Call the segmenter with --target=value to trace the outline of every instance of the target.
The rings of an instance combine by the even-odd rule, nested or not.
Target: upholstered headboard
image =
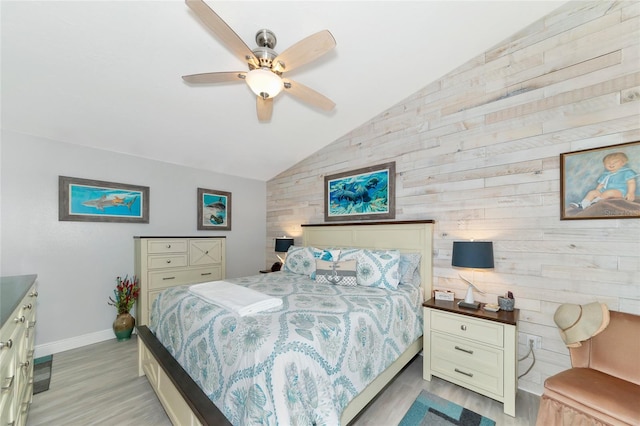
[[[433,228],[434,222],[430,220],[418,221],[380,222],[345,224],[332,224],[302,225],[303,231],[303,245],[320,248],[339,247],[367,248],[376,249],[397,249],[404,253],[413,252],[419,252],[421,256],[420,272],[424,297],[428,300],[431,296],[433,275],[432,266],[432,254]]]

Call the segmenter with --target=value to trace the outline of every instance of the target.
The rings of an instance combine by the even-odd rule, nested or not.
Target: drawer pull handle
[[[470,354],[473,354],[474,352],[473,350],[465,349],[458,346],[453,347],[457,350]]]
[[[460,326],[460,328],[462,331],[466,331],[467,330],[467,326],[463,324],[463,325]]]
[[[36,291],[33,292],[28,295],[31,297],[38,297],[38,292]]]
[[[7,385],[2,387],[1,390],[3,391],[10,390],[13,386],[14,379],[15,375],[14,376],[8,377],[7,378],[9,381]]]
[[[210,273],[201,273],[201,276],[205,276],[213,274],[209,272]]]
[[[205,251],[205,255],[208,255],[209,251],[207,251],[209,250]]]
[[[469,377],[473,377],[473,374],[471,373],[466,372],[462,371],[457,368],[455,368],[454,371],[458,373],[462,374]]]
[[[171,260],[169,259],[165,261],[167,262],[165,263],[170,264],[171,262]]]
[[[4,342],[0,342],[0,349],[6,348],[10,349],[12,347],[13,343],[13,342],[10,338],[8,341]]]
[[[171,244],[167,244],[166,247],[167,248],[171,248]]]
[[[21,317],[18,318],[18,317],[14,319],[14,322],[19,323],[24,323],[26,319],[25,316],[21,316]]]
[[[31,303],[26,304],[28,305],[23,305],[23,309],[26,309],[31,310],[33,306]]]
[[[28,368],[30,364],[30,361],[28,360],[24,362],[19,363],[21,368],[25,367],[23,368]]]
[[[173,277],[164,277],[161,279],[166,280],[171,280],[175,279],[175,276],[171,276]]]

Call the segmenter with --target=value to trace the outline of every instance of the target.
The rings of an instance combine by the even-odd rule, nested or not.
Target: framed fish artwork
[[[382,164],[341,173],[324,177],[324,221],[349,221],[395,219],[395,162]]]
[[[200,188],[197,189],[198,199],[198,205],[197,230],[231,230],[231,214],[232,200],[230,192]]]
[[[64,176],[59,176],[59,221],[110,222],[141,223],[149,223],[149,187]]]

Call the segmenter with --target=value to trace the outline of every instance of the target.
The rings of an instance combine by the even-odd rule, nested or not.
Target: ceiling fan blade
[[[284,86],[286,92],[296,97],[302,101],[326,111],[330,111],[335,107],[335,103],[328,98],[308,87],[289,79],[283,78]]]
[[[213,84],[217,83],[240,82],[244,82],[245,80],[246,72],[212,72],[208,73],[204,73],[182,76],[183,80],[189,83],[196,84]]]
[[[260,122],[269,121],[272,115],[273,109],[273,98],[269,98],[265,99],[257,95],[257,101],[256,105],[258,118]]]
[[[188,7],[193,10],[196,14],[217,37],[240,59],[259,67],[259,62],[251,50],[237,34],[226,23],[222,18],[218,15],[202,0],[185,0]]]
[[[293,45],[284,51],[274,59],[272,68],[277,67],[277,71],[288,72],[298,67],[314,60],[323,55],[335,47],[336,43],[331,33],[327,30],[322,30],[304,39]]]

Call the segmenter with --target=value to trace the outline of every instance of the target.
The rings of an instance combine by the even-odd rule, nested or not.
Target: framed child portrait
[[[640,141],[627,143],[560,154],[561,200],[561,220],[640,218]]]

